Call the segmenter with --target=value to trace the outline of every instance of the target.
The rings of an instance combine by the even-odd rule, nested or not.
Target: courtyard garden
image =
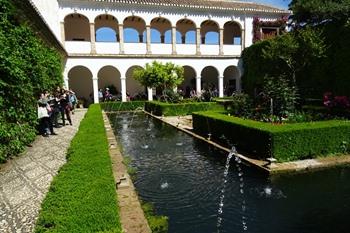
[[[259,42],[244,50],[242,57],[245,71],[243,78],[243,92],[236,92],[225,98],[218,98],[214,89],[204,88],[201,93],[196,93],[187,98],[177,89],[183,81],[183,68],[172,63],[163,64],[156,61],[134,71],[133,76],[145,87],[157,89],[157,101],[110,101],[90,105],[77,133],[68,147],[65,163],[57,172],[45,195],[35,226],[34,232],[123,232],[118,201],[120,197],[116,195],[116,181],[113,176],[109,149],[117,146],[108,142],[107,130],[103,122],[102,111],[107,112],[118,147],[119,152],[123,154],[139,196],[144,201],[143,210],[153,233],[176,233],[243,232],[306,232],[310,233],[331,232],[335,229],[346,233],[350,226],[346,216],[350,210],[349,187],[350,170],[346,165],[326,171],[274,177],[268,177],[243,164],[237,152],[251,158],[263,161],[274,159],[279,163],[350,154],[350,95],[349,68],[350,29],[348,1],[320,1],[294,0],[291,4],[294,14],[289,23],[293,31]],[[51,90],[62,85],[62,56],[46,46],[27,25],[19,22],[15,16],[15,10],[9,1],[1,0],[0,42],[1,72],[3,78],[0,82],[0,107],[5,110],[0,112],[0,163],[5,162],[26,149],[35,139],[37,126],[36,97],[43,90]],[[19,183],[11,194],[4,188],[16,183],[17,178],[8,177],[6,181],[0,180],[0,198],[6,195],[6,200],[20,210],[30,198],[18,202],[10,196],[22,188],[36,198],[33,186]],[[193,133],[203,137],[202,141],[181,132],[159,120],[168,117],[180,117],[192,115]],[[28,177],[36,176],[35,164],[30,160],[23,163],[18,171]],[[212,141],[230,149],[230,154],[207,143]],[[50,143],[59,151],[65,149],[54,140],[43,143]],[[42,160],[39,166],[47,166],[51,161]],[[3,211],[11,205],[0,203]],[[19,166],[19,161],[8,162]],[[143,114],[143,109],[151,115]]]

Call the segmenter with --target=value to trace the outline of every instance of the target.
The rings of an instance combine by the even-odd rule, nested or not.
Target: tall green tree
[[[140,82],[143,86],[147,87],[156,88],[160,88],[163,90],[172,90],[182,83],[184,79],[184,71],[183,67],[174,64],[169,62],[165,64],[161,63],[162,62],[153,61],[151,64],[147,63],[145,69],[141,68],[134,70],[133,77]]]
[[[301,25],[306,24],[313,25],[321,23],[327,21],[339,22],[344,23],[349,21],[350,15],[350,0],[293,0],[289,6],[293,12],[292,19],[297,25]]]

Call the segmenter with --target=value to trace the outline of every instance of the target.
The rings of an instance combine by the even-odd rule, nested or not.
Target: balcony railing
[[[121,54],[120,48],[124,49],[124,54],[133,54],[142,55],[147,54],[147,43],[124,43],[122,47],[119,42],[95,42],[96,54],[110,54],[114,55]],[[65,41],[65,47],[68,53],[73,54],[90,54],[92,49],[91,42],[81,41]],[[169,55],[173,54],[173,49],[172,44],[151,43],[150,46],[150,54],[161,55]],[[196,44],[176,44],[176,54],[181,55],[196,55]],[[212,44],[200,44],[200,55],[220,55],[220,46]],[[241,45],[223,45],[223,55],[234,56],[240,56],[242,51]]]

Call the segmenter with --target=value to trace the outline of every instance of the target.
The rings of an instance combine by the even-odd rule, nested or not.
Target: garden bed
[[[79,131],[72,141],[67,156],[68,162],[60,169],[59,173],[54,179],[43,203],[42,207],[35,231],[38,232],[121,232],[114,181],[108,149],[108,145],[102,118],[101,110],[99,105],[91,105],[88,111],[80,126]]]
[[[193,127],[195,132],[205,137],[209,134],[213,140],[227,144],[231,143],[236,146],[239,150],[243,150],[255,158],[260,159],[265,159],[269,157],[274,157],[280,162],[298,160],[323,156],[348,153],[350,150],[350,121],[335,120],[314,122],[289,124],[274,124],[255,121],[229,116],[221,112],[198,112],[193,114]]]
[[[219,110],[217,111],[223,110],[223,106],[218,104],[215,102],[199,102],[177,103],[166,103],[157,101],[153,101],[151,102],[146,102],[145,105],[145,109],[146,111],[158,116],[177,116],[190,115],[194,112],[199,111],[212,111]]]

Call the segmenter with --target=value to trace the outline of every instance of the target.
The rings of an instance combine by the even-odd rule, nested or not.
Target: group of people
[[[58,135],[54,131],[54,127],[59,128],[66,125],[66,118],[71,126],[72,125],[71,114],[74,114],[74,110],[77,103],[77,98],[75,94],[72,90],[66,90],[62,88],[58,87],[54,93],[45,92],[41,93],[39,98],[37,102],[38,106],[39,133],[46,138],[50,135]],[[61,124],[58,122],[60,117],[61,121]]]

